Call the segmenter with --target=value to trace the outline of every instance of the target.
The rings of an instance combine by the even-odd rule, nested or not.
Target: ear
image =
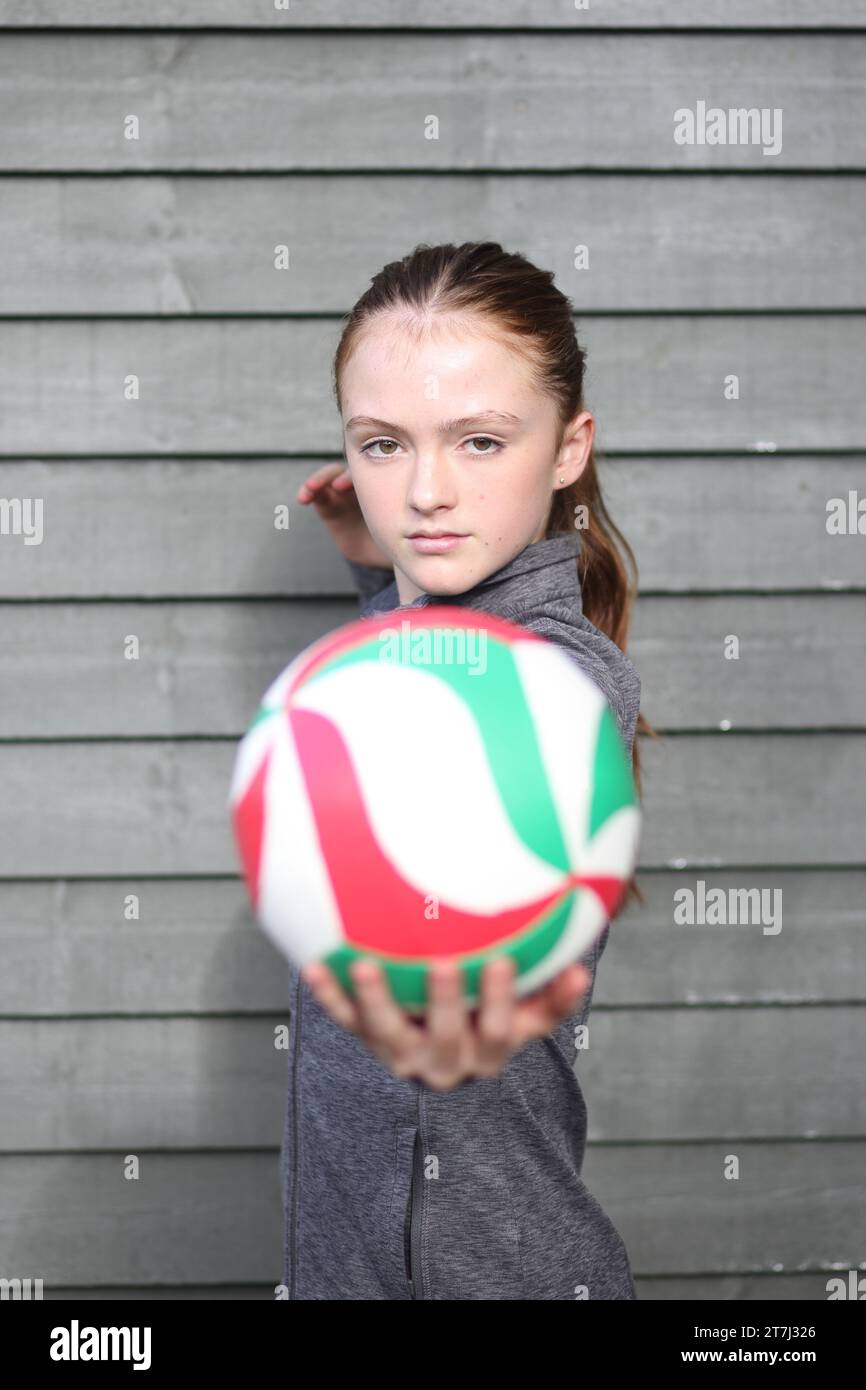
[[[553,485],[554,489],[571,485],[581,476],[590,461],[594,440],[594,418],[590,412],[582,409],[565,428],[555,462]],[[564,483],[559,480],[565,478]]]

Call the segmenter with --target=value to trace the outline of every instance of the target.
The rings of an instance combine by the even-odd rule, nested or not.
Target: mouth
[[[464,540],[468,538],[465,534],[445,532],[418,532],[407,537],[415,549],[421,553],[433,554],[446,553],[454,549]]]

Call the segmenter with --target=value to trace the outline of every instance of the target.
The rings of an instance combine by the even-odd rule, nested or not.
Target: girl
[[[575,1072],[577,1028],[587,1020],[598,959],[607,941],[609,924],[583,958],[530,998],[514,999],[510,960],[486,965],[479,1009],[466,1013],[457,961],[442,962],[431,976],[429,1013],[419,1023],[397,1006],[373,960],[352,968],[358,997],[350,998],[325,966],[289,967],[294,999],[290,1027],[290,1083],[280,1163],[285,1214],[284,1278],[290,1299],[635,1299],[631,1267],[620,1235],[581,1181],[587,1113]],[[560,644],[600,687],[617,717],[641,789],[637,746],[641,682],[625,651],[633,592],[614,541],[616,537],[637,574],[633,553],[607,515],[596,474],[593,417],[582,406],[585,355],[576,342],[571,305],[547,273],[493,242],[426,247],[384,267],[348,316],[335,356],[334,387],[343,425],[345,461],[319,468],[299,489],[298,502],[314,505],[359,584],[363,617],[443,601],[496,613]],[[417,776],[436,776],[435,754],[419,729]],[[644,901],[632,879],[628,895]]]

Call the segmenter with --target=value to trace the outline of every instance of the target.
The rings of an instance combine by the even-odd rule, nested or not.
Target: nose
[[[457,501],[456,482],[452,467],[446,458],[442,456],[436,446],[419,451],[410,475],[407,500],[410,508],[425,514],[433,512],[442,507],[452,508]]]

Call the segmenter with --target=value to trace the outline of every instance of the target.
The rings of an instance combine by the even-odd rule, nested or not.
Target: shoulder
[[[381,594],[384,608],[391,606],[387,601],[390,597],[396,596],[396,583],[393,568],[388,569],[361,564],[347,559],[346,563],[359,596],[360,616],[365,616],[377,610],[380,605],[373,602]],[[387,593],[393,587],[395,592],[393,596]]]

